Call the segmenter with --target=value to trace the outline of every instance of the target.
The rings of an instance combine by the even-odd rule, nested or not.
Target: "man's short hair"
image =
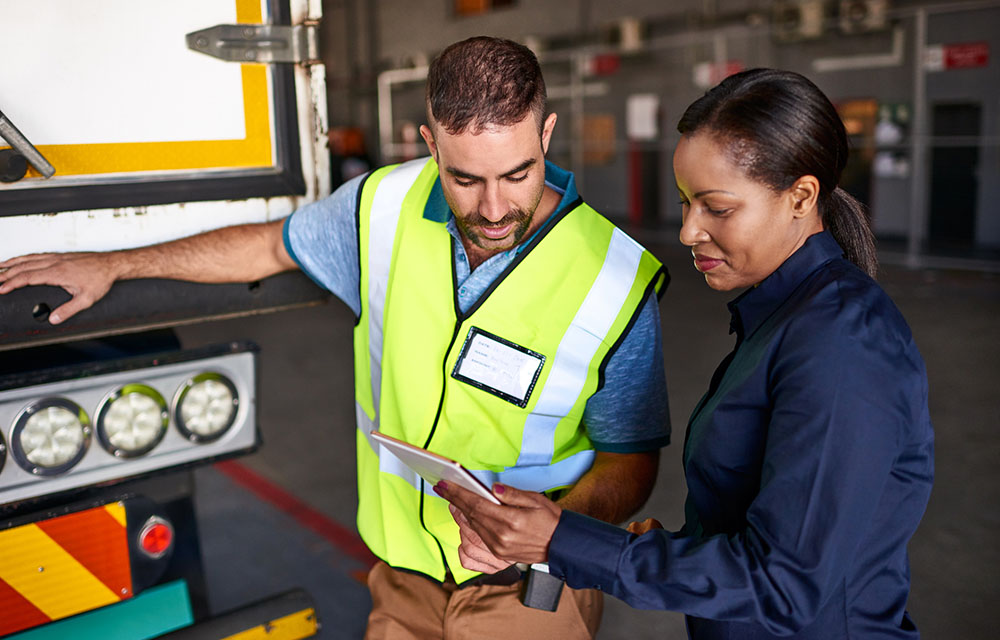
[[[546,109],[546,90],[540,67],[536,57],[530,49],[511,40],[478,36],[450,45],[434,59],[429,70],[426,88],[426,99],[429,121],[437,123],[453,136],[470,129],[474,134],[491,126],[509,126],[522,121],[530,112],[535,116],[541,133]]]

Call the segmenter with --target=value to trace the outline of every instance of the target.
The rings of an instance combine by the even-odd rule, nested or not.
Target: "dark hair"
[[[540,67],[536,57],[529,48],[509,40],[479,36],[450,45],[434,59],[429,70],[426,87],[426,102],[429,116],[451,134],[461,133],[471,126],[474,133],[489,126],[508,126],[521,122],[530,111],[535,115],[541,132],[546,108],[546,90]]]
[[[788,189],[803,175],[813,175],[820,183],[818,205],[824,227],[830,231],[852,262],[874,278],[878,267],[874,241],[865,207],[838,185],[848,154],[848,142],[844,125],[830,100],[808,79],[794,72],[769,69],[752,69],[728,77],[688,107],[678,124],[680,134],[707,132],[725,145],[733,161],[744,170],[746,175],[778,192]]]

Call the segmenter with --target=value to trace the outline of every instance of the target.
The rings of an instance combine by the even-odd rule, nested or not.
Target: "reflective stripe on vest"
[[[537,407],[527,418],[517,467],[552,464],[554,434],[560,416],[566,415],[577,400],[588,375],[589,364],[620,310],[629,291],[620,283],[633,281],[643,252],[642,247],[618,229],[615,229],[606,259],[599,275],[558,348],[552,370],[539,398]],[[579,475],[570,481],[551,485],[555,487],[574,483]],[[521,487],[542,490],[534,487]]]
[[[369,445],[379,458],[379,468],[381,472],[390,474],[400,477],[416,489],[420,489],[421,484],[419,475],[407,466],[388,450],[382,450],[369,436],[373,430],[377,430],[375,421],[371,419],[360,405],[356,403],[356,414],[357,426],[365,435]],[[425,487],[425,491],[431,491],[430,487]]]
[[[402,202],[401,193],[405,193],[417,178],[426,164],[426,159],[417,159],[396,167],[384,177],[375,193],[370,214],[369,233],[367,254],[368,286],[367,294],[368,312],[369,369],[371,393],[375,417],[371,419],[360,404],[356,405],[357,426],[365,435],[372,449],[377,452],[379,448],[367,437],[374,430],[378,430],[378,410],[381,392],[382,353],[383,335],[382,329],[391,259]],[[419,476],[389,452],[384,452],[379,459],[380,470],[401,477],[417,489],[420,485]],[[362,380],[356,380],[356,384],[362,384]]]
[[[373,404],[376,414],[374,424],[378,425],[378,412],[381,390],[381,368],[383,337],[382,327],[392,255],[402,202],[402,196],[415,181],[426,164],[425,158],[404,163],[384,177],[375,193],[370,215],[368,252],[368,333],[370,360],[370,374]]]

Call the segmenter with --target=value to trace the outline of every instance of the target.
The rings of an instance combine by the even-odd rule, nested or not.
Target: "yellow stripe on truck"
[[[0,532],[0,578],[52,619],[58,619],[119,601],[120,597],[115,594],[36,525],[27,525]]]
[[[318,630],[317,619],[313,608],[307,608],[261,625],[226,637],[220,640],[297,640],[314,636]]]
[[[109,504],[104,507],[107,512],[123,527],[127,526],[125,509],[124,504],[119,502]]]

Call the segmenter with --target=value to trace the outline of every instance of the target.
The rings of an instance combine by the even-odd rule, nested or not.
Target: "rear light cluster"
[[[135,367],[135,360],[127,361],[127,370],[96,374],[82,368],[79,377],[0,391],[0,425],[9,425],[6,447],[0,434],[0,504],[88,484],[127,477],[255,446],[257,440],[253,407],[255,350],[251,345],[233,345],[226,350],[236,352],[202,358],[187,359],[182,356],[169,361],[151,360],[146,367]],[[100,447],[90,447],[95,434]],[[4,464],[8,455],[16,464]]]
[[[92,431],[90,419],[86,410],[67,398],[49,397],[33,401],[23,409],[15,420],[11,433],[11,450],[14,458],[21,467],[37,475],[59,475],[67,472],[82,459],[89,445]],[[168,429],[170,413],[163,397],[154,387],[133,382],[116,388],[104,398],[97,410],[96,427],[99,441],[106,451],[118,457],[129,458],[145,455],[154,449],[163,439]],[[240,399],[234,384],[224,375],[214,372],[204,372],[190,379],[178,390],[174,403],[177,428],[190,440],[197,443],[209,442],[223,436],[233,423]]]

